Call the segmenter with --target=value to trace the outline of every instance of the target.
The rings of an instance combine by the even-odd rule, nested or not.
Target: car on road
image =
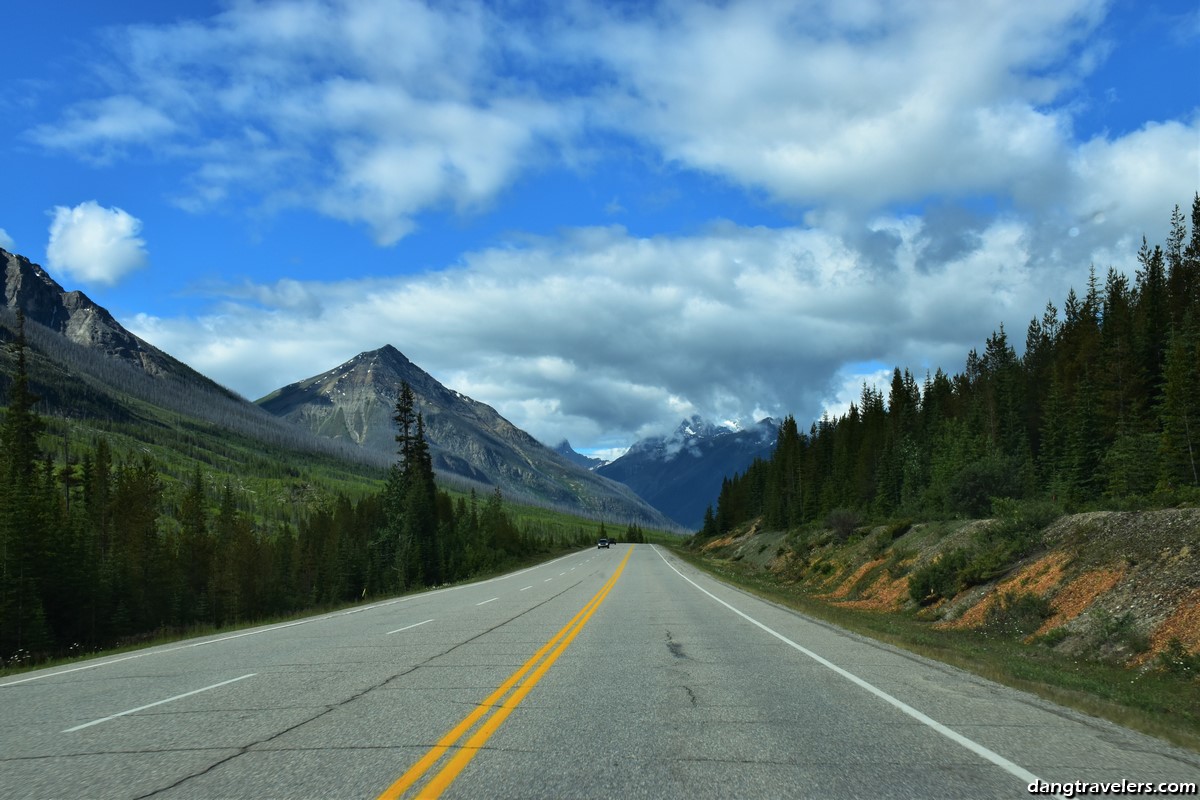
[[[606,549],[610,547],[608,538],[599,538],[597,548],[604,548]]]

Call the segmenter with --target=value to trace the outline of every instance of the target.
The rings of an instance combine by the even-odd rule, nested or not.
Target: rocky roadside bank
[[[1200,509],[1170,509],[1135,512],[1092,512],[1062,516],[1033,532],[1028,544],[1006,563],[983,560],[985,567],[965,567],[942,595],[914,593],[912,582],[965,553],[977,556],[993,541],[1001,520],[949,521],[858,528],[844,537],[829,529],[787,533],[763,531],[756,526],[732,536],[694,543],[707,556],[770,572],[782,584],[832,604],[886,613],[910,613],[938,628],[971,629],[1020,637],[1068,656],[1118,663],[1132,669],[1162,668],[1170,662],[1183,672],[1200,672]]]

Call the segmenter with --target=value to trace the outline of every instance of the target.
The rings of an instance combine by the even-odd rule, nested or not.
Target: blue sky
[[[929,2],[925,0],[608,4],[425,3],[400,0],[40,4],[8,11],[0,131],[0,245],[42,263],[66,289],[81,288],[135,332],[251,399],[389,342],[454,389],[482,400],[545,442],[567,437],[581,450],[619,448],[695,413],[718,420],[794,413],[802,423],[845,404],[894,365],[957,371],[965,354],[1002,322],[1019,344],[1027,321],[1085,279],[1089,264],[1131,272],[1142,236],[1161,243],[1171,209],[1200,191],[1200,11],[1193,2]]]

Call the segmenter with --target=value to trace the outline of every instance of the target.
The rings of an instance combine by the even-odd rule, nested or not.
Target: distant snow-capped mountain
[[[724,478],[743,472],[758,458],[770,458],[778,435],[778,424],[769,417],[746,427],[732,421],[718,424],[696,416],[682,421],[673,434],[640,439],[623,456],[595,469],[597,473],[626,484],[653,506],[680,524],[693,529],[701,527],[706,506],[715,505]]]

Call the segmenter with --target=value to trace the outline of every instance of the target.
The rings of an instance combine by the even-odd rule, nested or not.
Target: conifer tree
[[[22,311],[18,309],[16,334],[12,347],[15,357],[15,373],[9,389],[8,406],[0,426],[0,463],[3,469],[3,481],[0,487],[0,659],[10,658],[19,651],[32,653],[45,650],[53,643],[47,627],[42,599],[45,538],[46,533],[42,511],[37,468],[39,458],[38,437],[46,425],[34,408],[38,399],[30,390],[26,356],[25,319]]]
[[[1189,315],[1183,327],[1172,336],[1167,355],[1164,378],[1163,399],[1159,414],[1162,428],[1161,449],[1164,481],[1168,487],[1184,485],[1200,486],[1200,335],[1197,335],[1196,326]]]

